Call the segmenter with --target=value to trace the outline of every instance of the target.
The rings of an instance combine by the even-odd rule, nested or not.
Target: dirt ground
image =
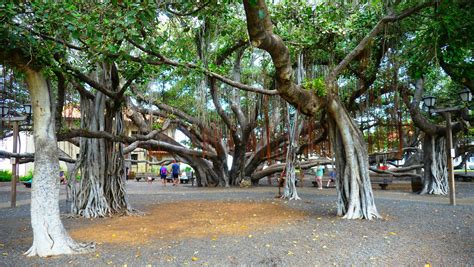
[[[145,214],[137,216],[118,217],[74,229],[70,233],[73,238],[80,241],[94,240],[100,243],[120,243],[132,246],[145,244],[157,239],[168,240],[183,240],[191,238],[205,238],[216,240],[222,236],[238,235],[243,236],[249,235],[250,230],[255,231],[262,231],[272,229],[281,225],[290,224],[302,219],[306,216],[305,212],[290,209],[275,201],[258,203],[249,202],[195,201],[182,201],[150,206],[146,208]],[[159,222],[157,228],[155,222]]]
[[[336,192],[334,188],[319,190],[308,185],[298,189],[301,201],[288,201],[275,198],[277,187],[265,185],[248,188],[199,188],[184,184],[177,187],[164,187],[157,183],[129,182],[127,188],[131,205],[144,215],[95,219],[74,218],[67,216],[68,207],[62,192],[60,203],[63,223],[73,238],[81,242],[94,242],[97,248],[92,253],[44,258],[28,258],[22,255],[31,245],[32,237],[29,214],[28,189],[20,188],[22,198],[18,208],[0,207],[0,266],[211,266],[277,266],[418,265],[424,264],[455,266],[474,265],[474,183],[457,183],[458,206],[451,207],[446,196],[422,196],[411,193],[406,183],[392,186],[386,191],[375,188],[374,192],[377,207],[383,218],[371,221],[363,220],[344,220],[336,215]],[[0,199],[8,199],[7,187],[0,185]]]

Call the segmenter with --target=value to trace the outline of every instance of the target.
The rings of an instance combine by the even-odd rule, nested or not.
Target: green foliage
[[[209,5],[190,16],[175,16],[164,9],[164,5],[151,2],[122,1],[119,5],[112,1],[96,2],[80,1],[63,1],[0,3],[0,49],[7,52],[13,49],[21,49],[48,68],[47,73],[59,69],[63,59],[53,61],[53,55],[61,55],[72,65],[84,73],[91,74],[102,62],[115,62],[122,81],[136,76],[133,86],[148,99],[175,107],[191,116],[199,117],[200,106],[195,103],[202,100],[206,123],[220,125],[221,121],[209,97],[200,100],[196,97],[201,81],[207,79],[204,74],[206,69],[231,78],[235,55],[235,51],[220,65],[215,64],[217,57],[240,40],[247,40],[248,36],[241,2],[231,0]],[[364,52],[370,54],[365,58],[356,58],[341,78],[339,94],[343,99],[349,99],[367,74],[377,74],[369,93],[359,97],[357,104],[366,104],[374,121],[382,120],[389,124],[390,115],[402,106],[400,101],[395,105],[396,94],[392,92],[384,93],[382,89],[390,86],[409,85],[412,80],[425,77],[425,92],[435,94],[441,103],[449,103],[461,88],[460,83],[467,78],[474,80],[472,49],[474,36],[472,14],[472,1],[441,1],[437,8],[427,8],[401,21],[387,25]],[[387,11],[389,5],[396,3],[392,8],[395,13],[420,3],[413,0],[391,1],[370,0],[356,4],[349,1],[330,1],[282,0],[272,4],[267,0],[275,33],[280,35],[288,47],[293,64],[298,52],[303,51],[305,67],[308,79],[303,82],[304,87],[321,97],[327,96],[323,69],[310,69],[317,66],[333,67],[367,34]],[[268,54],[247,46],[244,51],[241,66],[241,83],[267,88],[273,86],[274,67]],[[259,99],[254,93],[240,92],[240,105],[246,115],[254,108]],[[177,62],[195,64],[197,69],[137,62],[141,59],[150,62],[159,60],[158,53]],[[219,94],[226,113],[231,114],[229,102],[231,87],[218,82]],[[173,10],[185,13],[196,8],[191,0],[181,3],[170,3]],[[206,40],[205,56],[198,55],[198,37],[201,33]],[[449,75],[441,69],[441,58],[454,69]],[[82,49],[70,49],[52,38],[74,44]],[[374,63],[379,51],[386,52],[380,66]],[[154,130],[162,129],[162,123],[154,122],[152,126]],[[381,136],[387,136],[383,129],[376,132]],[[72,127],[79,128],[81,123],[77,120]],[[52,37],[43,39],[38,33]],[[380,147],[390,147],[381,141]],[[171,114],[167,119],[178,119]],[[252,6],[258,1],[250,0]],[[263,123],[259,120],[259,127],[263,127]],[[140,48],[134,46],[132,42],[138,44]],[[264,13],[258,13],[262,19]],[[369,107],[375,103],[377,107]]]
[[[323,77],[318,77],[318,78],[307,80],[305,80],[303,84],[305,89],[313,91],[317,96],[322,97],[326,96],[327,94],[326,85]]]
[[[0,182],[6,182],[11,181],[11,175],[12,177],[11,171],[7,170],[0,170]]]
[[[20,176],[20,181],[27,181],[33,179],[33,171],[31,170],[29,170],[26,175],[25,175],[21,177]]]
[[[157,121],[155,121],[154,123],[153,121],[152,128],[154,130],[158,130],[162,129],[163,125],[163,124]]]
[[[0,182],[7,182],[11,181],[12,174],[11,171],[7,170],[0,170]],[[27,181],[32,179],[33,177],[33,173],[30,169],[27,174],[19,177],[20,181]]]

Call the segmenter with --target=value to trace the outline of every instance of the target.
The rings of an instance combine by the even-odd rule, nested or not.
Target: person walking
[[[66,177],[64,171],[60,171],[59,176],[60,180],[60,184],[66,184],[67,182]]]
[[[322,177],[324,173],[324,167],[323,165],[319,165],[316,171],[316,182],[318,186],[318,189],[322,190],[323,189],[322,184]]]
[[[177,186],[179,183],[180,167],[179,163],[177,163],[175,159],[174,161],[173,159],[172,170],[173,186]]]
[[[327,183],[327,184],[328,189],[332,181],[335,185],[336,179],[336,170],[334,168],[330,171],[329,176],[330,177]]]
[[[162,164],[161,168],[160,169],[160,174],[161,180],[163,185],[166,186],[167,178],[166,180],[168,171],[165,165],[166,164]]]

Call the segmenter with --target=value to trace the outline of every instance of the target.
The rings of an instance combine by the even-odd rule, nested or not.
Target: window
[[[137,162],[136,162],[138,159],[138,154],[131,154],[131,161],[132,159],[131,165],[137,165]]]
[[[76,159],[79,159],[80,155],[78,152],[76,155]]]

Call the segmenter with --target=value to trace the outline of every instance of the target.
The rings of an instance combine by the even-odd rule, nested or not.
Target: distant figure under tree
[[[331,182],[333,182],[335,185],[336,177],[336,170],[334,169],[332,169],[329,174],[329,179],[327,183],[327,187],[329,188]]]
[[[60,171],[59,176],[61,185],[62,184],[66,184],[67,180],[66,182],[66,177],[64,171]]]
[[[319,165],[316,170],[316,182],[318,186],[318,189],[323,189],[322,184],[322,177],[324,173],[324,167],[323,165]]]
[[[168,171],[166,166],[164,165],[166,164],[162,164],[161,168],[160,169],[160,174],[161,180],[163,185],[166,186],[167,179],[167,175]]]
[[[174,161],[173,159],[172,170],[173,186],[175,186],[179,184],[180,167],[179,163],[177,163],[175,159]]]

